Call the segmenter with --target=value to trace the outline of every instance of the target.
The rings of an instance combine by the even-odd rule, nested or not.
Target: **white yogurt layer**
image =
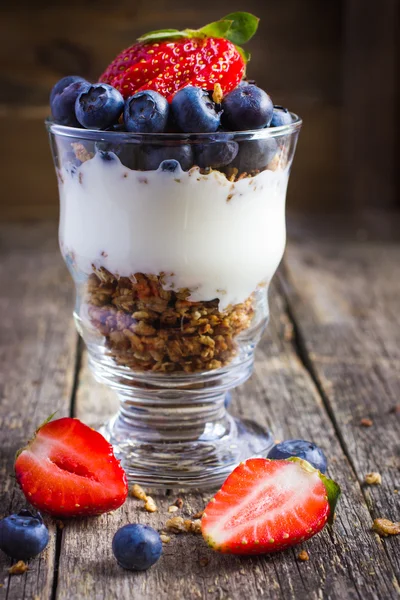
[[[224,310],[228,305],[242,302],[251,295],[258,285],[271,279],[282,257],[285,244],[285,200],[288,177],[288,170],[266,170],[255,176],[231,183],[219,171],[213,171],[208,175],[201,175],[197,167],[188,172],[133,171],[123,166],[118,159],[106,161],[99,154],[84,163],[73,174],[63,168],[59,183],[61,200],[60,243],[64,255],[72,251],[78,269],[88,274],[92,272],[92,266],[102,266],[114,274],[129,276],[138,272],[157,275],[162,272],[168,273],[166,289],[189,288],[192,292],[189,299],[193,301],[220,299],[220,310]]]

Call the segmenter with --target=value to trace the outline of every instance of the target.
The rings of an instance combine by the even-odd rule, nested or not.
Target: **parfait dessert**
[[[259,20],[247,13],[234,13],[199,30],[169,30],[149,32],[113,60],[96,84],[77,76],[66,77],[56,84],[51,95],[52,118],[47,121],[58,178],[61,207],[59,236],[61,251],[77,286],[75,321],[88,349],[90,366],[99,380],[111,386],[121,397],[121,411],[102,430],[115,446],[127,472],[134,480],[159,485],[203,485],[219,483],[241,458],[268,450],[270,436],[255,424],[234,420],[225,410],[228,390],[250,377],[254,350],[268,321],[268,285],[282,257],[285,244],[285,195],[301,120],[283,107],[274,106],[268,93],[245,77],[248,54],[236,44],[245,43],[255,32]]]

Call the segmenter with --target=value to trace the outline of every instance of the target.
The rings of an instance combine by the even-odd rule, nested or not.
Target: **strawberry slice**
[[[102,435],[76,419],[66,417],[46,423],[37,430],[33,439],[19,452],[15,464],[16,478],[26,498],[33,506],[54,516],[65,517],[96,515],[116,509],[122,505],[127,497],[128,489],[126,475],[119,462],[114,456],[112,447]]]
[[[249,13],[240,12],[231,14],[219,21],[208,25],[198,30],[163,30],[148,33],[141,37],[138,42],[118,55],[107,68],[99,80],[108,83],[118,89],[125,98],[141,90],[152,89],[159,92],[170,100],[179,89],[188,85],[197,86],[211,91],[218,82],[221,86],[223,93],[227,93],[235,88],[243,78],[247,61],[251,55],[235,44],[244,43],[254,35],[258,25],[258,19]]]
[[[272,460],[261,458],[251,458],[240,464],[229,476],[221,488],[207,506],[202,516],[202,534],[209,546],[222,553],[241,554],[257,554],[274,552],[307,540],[323,529],[328,519],[332,521],[335,506],[340,493],[340,488],[335,482],[327,478],[305,461],[297,458],[285,460]]]

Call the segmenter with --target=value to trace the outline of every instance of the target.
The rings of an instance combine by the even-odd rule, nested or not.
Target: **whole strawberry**
[[[135,92],[150,89],[157,91],[170,101],[177,91],[189,85],[212,91],[218,82],[224,94],[234,89],[243,78],[250,55],[237,45],[247,42],[255,33],[259,19],[249,13],[237,12],[228,15],[219,21],[210,24],[198,30],[186,29],[182,31],[173,29],[154,31],[140,37],[137,43],[120,53],[107,68],[100,79],[118,89],[125,98],[132,96]]]
[[[37,430],[33,439],[19,452],[15,464],[15,472],[17,480],[27,500],[35,507],[54,516],[65,517],[96,515],[116,509],[123,504],[127,497],[128,489],[125,472],[114,455],[112,447],[101,434],[76,419],[66,417],[45,423]]]

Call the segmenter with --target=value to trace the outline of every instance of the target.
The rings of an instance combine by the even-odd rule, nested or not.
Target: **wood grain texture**
[[[333,240],[315,241],[308,239],[306,244],[299,241],[288,248],[286,276],[282,278],[290,307],[298,330],[303,357],[317,381],[345,451],[356,473],[373,518],[384,517],[395,521],[400,519],[400,413],[396,411],[400,396],[400,247],[398,243],[358,242],[343,242],[339,244]],[[398,577],[400,573],[400,538],[390,537],[382,542]],[[364,483],[366,472],[379,472],[382,477],[382,485],[368,486]],[[372,427],[362,427],[361,418],[372,419]]]
[[[235,392],[234,412],[241,416],[255,418],[264,425],[272,427],[277,437],[304,437],[320,444],[330,458],[330,474],[342,485],[343,495],[335,527],[323,533],[304,545],[311,557],[309,564],[297,561],[298,548],[270,557],[246,558],[222,556],[208,549],[201,538],[185,534],[173,536],[157,566],[144,573],[125,572],[117,566],[111,552],[111,538],[119,527],[128,522],[142,522],[161,530],[168,517],[167,506],[177,497],[178,491],[171,491],[169,496],[161,495],[155,496],[159,511],[151,516],[144,511],[139,501],[130,498],[121,510],[96,520],[68,524],[64,530],[57,598],[61,600],[84,597],[109,600],[127,597],[128,591],[133,597],[140,596],[145,600],[156,598],[251,598],[312,598],[395,598],[394,576],[381,542],[370,531],[371,519],[359,485],[344,455],[314,383],[296,353],[296,346],[291,338],[292,326],[282,297],[275,287],[272,291],[271,323],[258,352],[254,375],[244,386]],[[118,403],[110,391],[92,381],[84,358],[76,397],[76,415],[86,421],[96,425],[115,411]],[[183,513],[189,516],[205,505],[203,495],[181,494],[185,501]],[[207,566],[201,566],[200,559],[209,559]]]
[[[52,225],[31,227],[9,226],[0,228],[0,366],[0,436],[1,442],[0,465],[1,480],[0,491],[0,511],[2,516],[26,506],[26,502],[13,477],[13,464],[16,451],[25,444],[39,424],[57,409],[60,415],[68,414],[71,394],[76,337],[70,317],[72,294],[67,272],[60,257],[55,240],[56,227]],[[55,527],[51,519],[45,519],[50,529],[50,542],[44,553],[37,559],[30,562],[30,570],[24,575],[8,577],[7,570],[11,563],[2,552],[0,558],[0,600],[31,600],[36,596],[50,599],[53,579],[55,550]]]

